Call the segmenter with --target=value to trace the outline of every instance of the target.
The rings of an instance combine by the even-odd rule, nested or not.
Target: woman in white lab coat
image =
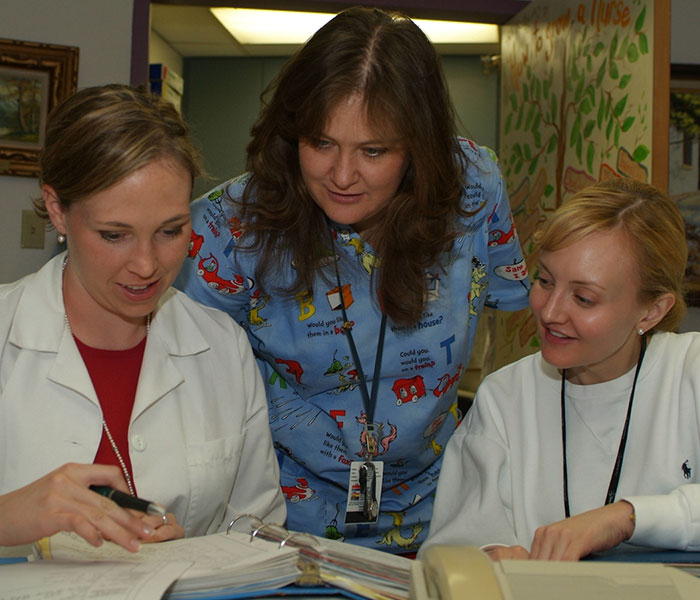
[[[239,513],[253,513],[262,518],[283,523],[286,513],[270,434],[263,385],[244,332],[225,314],[197,303],[170,287],[188,251],[190,239],[189,204],[193,179],[199,172],[197,158],[187,136],[187,127],[172,106],[145,92],[119,85],[85,89],[62,103],[51,115],[40,165],[41,198],[36,203],[37,211],[49,219],[68,248],[37,272],[11,284],[0,285],[0,546],[25,544],[62,530],[75,531],[96,546],[106,537],[133,551],[140,543],[214,532]],[[105,485],[164,504],[168,517],[135,515],[89,489],[89,485]]]

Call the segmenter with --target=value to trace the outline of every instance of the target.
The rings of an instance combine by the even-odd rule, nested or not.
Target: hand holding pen
[[[143,522],[153,526],[154,532],[152,538],[142,540],[148,542],[157,542],[184,537],[184,530],[179,524],[172,513],[167,513],[165,508],[161,504],[140,498],[107,486],[91,485],[91,490],[111,500],[123,508],[138,511],[144,513]]]
[[[28,544],[61,531],[74,531],[95,547],[101,545],[104,539],[108,539],[133,552],[139,550],[141,541],[153,540],[156,527],[137,516],[89,489],[89,485],[104,485],[115,488],[123,486],[122,475],[118,468],[104,465],[68,463],[22,488],[0,496],[0,545],[13,545]]]

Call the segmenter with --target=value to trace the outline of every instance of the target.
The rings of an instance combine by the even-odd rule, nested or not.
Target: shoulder
[[[560,379],[558,371],[553,367],[544,361],[540,352],[526,356],[495,371],[484,378],[477,391],[477,396],[487,396],[494,399],[503,398],[511,407],[514,401],[523,401],[528,402],[532,395],[528,392],[543,386],[547,386],[558,383]]]
[[[248,172],[228,180],[215,187],[192,202],[192,210],[194,214],[204,211],[208,208],[216,212],[222,209],[229,211],[240,201],[244,191],[250,179]]]
[[[665,363],[672,362],[686,364],[694,370],[697,366],[700,356],[700,332],[675,333],[671,332],[662,332],[653,334],[647,352],[653,360],[649,362],[655,364],[657,360]]]
[[[494,204],[500,197],[504,183],[501,174],[496,154],[491,149],[481,146],[470,140],[459,138],[459,143],[462,154],[461,159],[463,166],[463,194],[462,207],[469,211],[474,211],[483,206],[484,202]]]
[[[194,354],[208,347],[213,348],[223,356],[231,354],[233,345],[237,344],[242,351],[249,347],[245,331],[224,311],[202,304],[175,288],[170,288],[161,299],[154,324],[159,323],[159,334],[176,353]]]

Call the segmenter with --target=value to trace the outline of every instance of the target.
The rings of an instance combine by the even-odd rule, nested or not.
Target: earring
[[[57,241],[60,245],[61,244],[65,243],[66,239],[66,235],[62,233],[59,233],[57,236]]]
[[[640,336],[644,335],[645,332],[641,327],[637,332],[639,336]]]

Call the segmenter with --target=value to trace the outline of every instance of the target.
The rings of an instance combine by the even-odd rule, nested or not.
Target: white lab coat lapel
[[[182,383],[184,378],[171,357],[192,355],[208,350],[209,345],[199,331],[194,321],[177,298],[177,293],[172,287],[161,298],[152,318],[151,329],[147,341],[131,421]]]
[[[77,392],[99,407],[99,403],[92,383],[69,328],[66,324],[61,282],[63,258],[63,254],[51,260],[46,266],[36,273],[27,285],[27,290],[18,306],[9,336],[9,341],[21,348],[44,352],[52,352],[56,354],[56,359],[48,373],[48,378],[53,382]]]

